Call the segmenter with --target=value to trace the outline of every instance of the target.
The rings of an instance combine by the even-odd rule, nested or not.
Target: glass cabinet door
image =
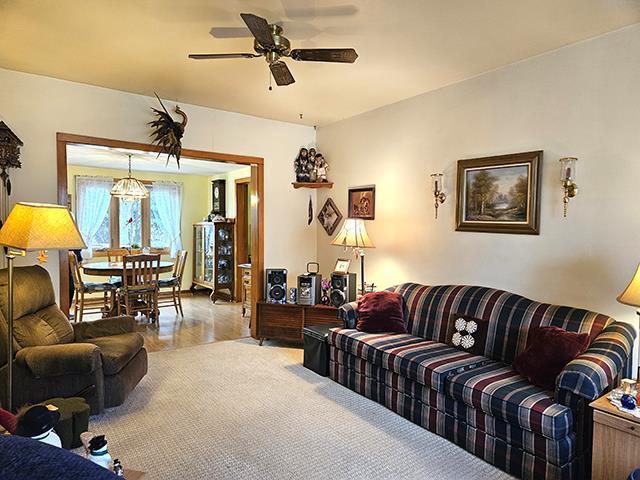
[[[234,265],[233,264],[233,240],[231,228],[228,224],[219,226],[218,231],[217,246],[218,252],[217,273],[216,278],[218,285],[230,285],[232,282]]]
[[[203,241],[203,229],[201,225],[196,225],[194,229],[194,240],[195,254],[194,258],[195,260],[195,267],[193,273],[196,280],[203,281],[203,253],[202,249]]]
[[[203,249],[204,251],[204,281],[209,282],[213,282],[214,276],[214,252],[213,248],[214,242],[213,234],[214,230],[212,225],[207,225],[203,227],[204,233]]]

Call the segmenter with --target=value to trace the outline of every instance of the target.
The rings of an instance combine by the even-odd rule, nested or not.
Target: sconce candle
[[[578,192],[578,188],[575,182],[577,157],[564,157],[559,160],[561,164],[561,182],[564,190],[563,203],[563,213],[565,218],[567,216],[568,204],[570,199],[575,197]]]
[[[446,195],[443,191],[443,173],[435,173],[431,174],[432,182],[432,190],[434,195],[435,217],[437,220],[438,216],[438,211],[439,205],[443,203],[446,199]]]

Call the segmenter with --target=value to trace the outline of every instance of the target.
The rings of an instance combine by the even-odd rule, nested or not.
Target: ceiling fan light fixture
[[[119,180],[113,187],[110,194],[115,197],[120,198],[125,201],[132,201],[147,198],[149,197],[149,192],[142,182],[131,176],[131,155],[129,155],[128,177]]]

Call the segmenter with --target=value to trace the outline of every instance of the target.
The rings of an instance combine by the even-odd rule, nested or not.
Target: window
[[[76,176],[76,194],[78,225],[87,245],[93,249],[127,247],[133,245],[144,247],[148,246],[174,254],[177,250],[182,248],[180,236],[182,230],[180,225],[182,204],[180,184],[173,182],[156,182],[146,185],[150,192],[150,198],[139,200],[129,201],[110,196],[110,192],[115,180],[107,177],[88,177]]]

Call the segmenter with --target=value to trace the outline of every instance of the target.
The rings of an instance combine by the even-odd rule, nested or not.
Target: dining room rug
[[[124,404],[91,419],[90,430],[107,436],[111,456],[120,459],[124,467],[147,472],[146,479],[369,479],[504,479],[513,478],[446,440],[412,423],[382,406],[328,379],[317,375],[301,365],[302,350],[266,344],[261,347],[252,339],[240,339],[153,353],[149,357],[149,372]]]

